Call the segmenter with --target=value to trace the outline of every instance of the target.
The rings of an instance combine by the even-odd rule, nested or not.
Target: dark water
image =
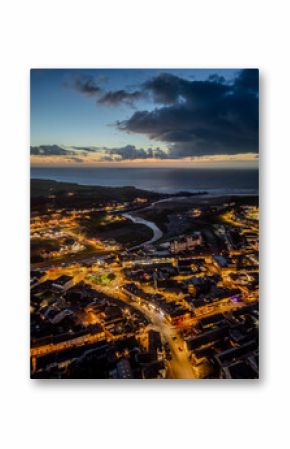
[[[155,191],[172,193],[185,190],[192,192],[205,190],[211,193],[222,194],[230,193],[243,194],[254,194],[258,193],[258,169],[206,168],[121,168],[88,167],[74,168],[69,167],[63,168],[58,167],[56,168],[31,168],[31,178],[48,179],[65,182],[71,182],[86,185],[117,186],[134,186],[138,188]]]

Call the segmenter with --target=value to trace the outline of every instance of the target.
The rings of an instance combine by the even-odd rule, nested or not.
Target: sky
[[[31,163],[36,166],[97,165],[136,165],[147,166],[175,164],[181,166],[204,164],[219,165],[228,164],[241,167],[256,166],[258,159],[258,70],[254,69],[31,69]]]

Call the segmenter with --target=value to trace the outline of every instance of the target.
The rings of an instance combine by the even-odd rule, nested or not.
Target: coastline
[[[137,191],[142,191],[163,196],[167,197],[168,196],[177,197],[182,195],[185,196],[192,196],[212,198],[227,197],[259,197],[259,191],[255,189],[206,189],[190,189],[183,187],[177,189],[165,188],[154,189],[143,186],[127,185],[117,185],[85,184],[77,182],[65,181],[60,181],[50,178],[37,178],[31,177],[29,182],[33,183],[37,182],[44,183],[52,183],[55,187],[64,185],[82,189],[82,188],[101,189],[134,189]]]

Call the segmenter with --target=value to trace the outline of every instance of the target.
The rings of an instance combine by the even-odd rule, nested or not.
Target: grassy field
[[[115,275],[112,273],[105,273],[101,275],[89,275],[88,278],[91,281],[96,284],[103,285],[108,285],[115,279]]]

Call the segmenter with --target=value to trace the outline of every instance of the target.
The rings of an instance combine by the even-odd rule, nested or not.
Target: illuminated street
[[[110,204],[70,210],[60,209],[32,218],[32,242],[38,242],[33,250],[32,301],[32,330],[31,363],[33,375],[41,377],[47,373],[54,373],[58,376],[74,376],[94,356],[96,360],[96,374],[106,377],[115,376],[114,363],[125,359],[137,378],[192,379],[230,376],[230,369],[234,372],[237,363],[235,354],[246,353],[239,361],[239,366],[244,366],[255,378],[257,371],[258,283],[258,208],[247,204],[234,206],[218,198],[208,203],[207,199],[199,199],[197,208],[194,198],[182,197],[178,200],[170,196],[150,202],[145,198],[136,198],[126,205],[128,212],[120,202],[115,210]],[[165,209],[173,215],[176,204],[186,210],[182,218],[179,213],[172,222],[169,234],[161,231],[162,223],[155,224],[152,217]],[[126,243],[119,243],[111,237],[111,226],[123,235],[128,226],[138,235],[137,229],[142,229],[143,243],[132,244],[130,235],[126,234]],[[201,230],[177,236],[178,230],[185,226],[193,227],[196,222]],[[93,235],[92,228],[103,231]],[[228,360],[227,355],[232,353],[234,358]]]

